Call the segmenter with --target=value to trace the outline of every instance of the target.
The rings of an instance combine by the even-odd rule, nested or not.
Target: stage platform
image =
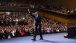
[[[37,35],[37,37],[36,41],[33,41],[31,40],[33,36],[29,36],[19,37],[15,38],[7,39],[0,40],[0,43],[76,43],[76,39],[64,38],[64,36],[63,38],[64,34],[68,34],[66,33],[55,33],[53,34],[47,34],[43,35],[44,39],[45,40],[39,40],[39,35]]]

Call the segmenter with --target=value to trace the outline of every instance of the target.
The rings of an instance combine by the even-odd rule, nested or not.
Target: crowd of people
[[[1,0],[3,1],[0,2],[0,6],[8,6],[17,7],[15,6],[20,7],[30,7],[29,3],[31,3],[31,1],[27,2],[29,1],[21,1],[17,0],[16,2],[16,0],[12,1],[14,0],[8,1]]]
[[[51,11],[61,13],[65,14],[74,13],[75,11],[75,9],[71,8],[73,9],[70,9],[62,7],[58,7],[54,5],[50,5],[44,4],[38,4],[38,8],[46,9]]]
[[[9,39],[9,38],[13,38],[13,37],[21,37],[21,36],[33,35],[33,32],[34,32],[34,18],[32,16],[29,15],[25,12],[22,13],[22,12],[13,12],[11,14],[2,15],[0,19],[2,20],[0,21],[0,39]],[[42,21],[41,21],[42,26],[41,29],[43,34],[58,33],[58,32],[66,32],[68,27],[68,24],[66,24],[55,20],[57,20],[49,19],[47,17],[44,17],[45,16],[41,17]],[[55,6],[46,5],[46,4],[36,4],[36,3],[33,4],[32,2],[29,2],[29,3],[28,2],[26,2],[26,5],[29,5],[29,3],[32,3],[32,4],[30,4],[30,6],[34,8],[34,7],[43,8],[45,9],[46,8],[46,9],[49,9],[54,11],[59,11],[59,12],[69,12],[70,11],[62,7],[55,7]],[[21,3],[20,2],[17,4],[17,2],[8,3],[8,4],[6,4],[7,2],[4,3],[4,2],[0,3],[1,6],[16,6],[22,4],[22,5],[25,5],[25,2],[24,3]],[[73,26],[76,27],[76,25]],[[74,11],[72,10],[72,12]],[[2,18],[2,19],[1,18]]]
[[[66,8],[62,7],[58,7],[54,5],[50,5],[46,4],[38,3],[30,1],[20,1],[22,2],[16,1],[11,1],[13,2],[6,1],[2,1],[1,3],[0,1],[0,6],[16,6],[20,7],[18,6],[23,7],[30,7],[34,8],[34,7],[46,9],[56,12],[67,14],[70,13],[74,13],[76,10],[76,9],[71,8],[71,9]]]
[[[12,16],[8,16],[11,17],[11,19],[15,20],[14,19],[19,19],[17,21],[15,21],[16,23],[13,25],[11,24],[11,22],[10,22],[11,25],[0,25],[0,39],[8,39],[8,38],[12,38],[12,37],[20,37],[21,36],[33,35],[33,32],[34,32],[34,18],[26,13],[23,12],[23,13],[17,12],[16,13],[14,12],[12,13]],[[53,19],[49,19],[43,16],[43,17],[40,18],[43,20],[41,21],[42,26],[41,29],[43,34],[49,33],[50,34],[50,33],[66,32],[68,27],[67,27],[67,24],[64,24],[64,23],[58,22],[59,21],[53,20]],[[21,24],[20,25],[18,23],[20,19],[20,18],[23,18],[23,16],[24,16],[25,19],[24,19],[24,22],[27,22],[27,24],[25,24],[22,22],[23,24]],[[13,14],[15,14],[13,17]],[[22,15],[22,16],[19,16],[19,15]],[[16,16],[14,17],[14,16]],[[13,19],[13,18],[15,18]],[[19,13],[20,13],[20,14]],[[17,14],[17,15],[16,14]],[[23,14],[23,15],[22,14]],[[6,20],[7,20],[7,19]],[[3,23],[4,23],[4,22]]]

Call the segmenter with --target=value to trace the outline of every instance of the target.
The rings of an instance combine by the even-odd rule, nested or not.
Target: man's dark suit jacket
[[[35,21],[35,26],[41,26],[41,17],[38,15],[37,19],[32,13],[29,13],[30,15],[34,17]]]

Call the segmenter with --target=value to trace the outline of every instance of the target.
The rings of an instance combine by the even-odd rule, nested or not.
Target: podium
[[[76,35],[76,27],[71,27],[67,29],[67,33],[68,33],[67,37],[70,38],[75,37]]]

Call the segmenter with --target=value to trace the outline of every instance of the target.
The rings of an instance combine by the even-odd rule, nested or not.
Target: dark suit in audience
[[[16,31],[16,37],[19,37],[20,35],[18,28]]]
[[[3,36],[1,32],[0,34],[0,38],[1,40]]]
[[[4,30],[5,35],[5,39],[9,38],[9,35],[11,38],[11,33],[9,29],[5,31]]]

